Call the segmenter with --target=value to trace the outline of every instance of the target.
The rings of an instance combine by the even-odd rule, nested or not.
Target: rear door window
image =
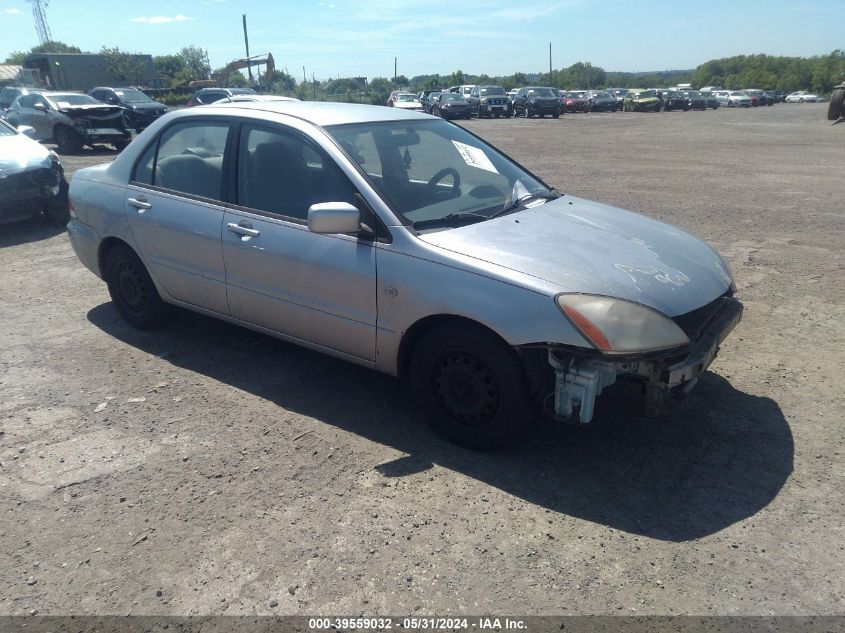
[[[191,121],[172,125],[163,132],[158,141],[147,148],[136,163],[133,181],[152,185],[173,191],[215,200],[222,200],[223,164],[231,124],[224,121]]]

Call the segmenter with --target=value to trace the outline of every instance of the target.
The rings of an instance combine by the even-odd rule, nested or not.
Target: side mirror
[[[25,125],[21,125],[17,127],[17,131],[22,134],[30,138],[34,138],[36,131],[33,127]]]
[[[42,103],[41,102],[37,102],[33,104],[33,108],[35,109],[42,110],[46,110],[46,106]]]
[[[357,233],[361,230],[361,215],[357,207],[346,202],[327,202],[314,204],[309,207],[307,219],[308,228],[311,232],[323,234],[334,234]]]

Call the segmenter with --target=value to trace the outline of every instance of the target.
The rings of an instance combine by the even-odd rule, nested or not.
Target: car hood
[[[40,167],[50,167],[50,155],[48,149],[22,134],[0,137],[0,180],[13,174]]]
[[[124,107],[135,111],[142,112],[149,112],[164,111],[168,108],[163,104],[155,102],[150,103],[148,102],[144,102],[142,103],[124,104]]]
[[[422,234],[420,240],[449,251],[504,267],[554,284],[562,292],[588,293],[622,298],[649,306],[671,317],[687,313],[714,300],[730,287],[731,276],[720,256],[703,241],[675,227],[631,212],[567,195],[558,199],[523,211],[463,227]]]

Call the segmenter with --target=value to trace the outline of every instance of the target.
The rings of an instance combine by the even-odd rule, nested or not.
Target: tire
[[[834,88],[832,93],[827,115],[828,120],[834,121],[845,115],[845,86]]]
[[[60,227],[66,226],[70,219],[70,213],[68,205],[68,196],[69,186],[67,181],[62,175],[58,194],[49,200],[45,209],[45,214],[54,225]]]
[[[555,119],[559,119],[560,115],[561,114],[557,112],[553,114],[552,113],[552,118]]]
[[[523,367],[515,353],[495,335],[478,327],[461,325],[436,329],[426,334],[418,344],[412,356],[408,375],[411,394],[437,432],[459,445],[476,450],[487,450],[512,443],[526,430],[534,415],[528,386]]]
[[[60,153],[65,154],[76,154],[82,149],[83,143],[81,135],[76,130],[64,125],[58,125],[54,131],[54,139],[58,147]]]
[[[154,284],[141,260],[132,249],[124,245],[116,245],[109,250],[106,256],[104,269],[108,288],[113,304],[124,319],[135,328],[143,330],[155,329],[164,322],[165,312],[165,304],[161,299]]]

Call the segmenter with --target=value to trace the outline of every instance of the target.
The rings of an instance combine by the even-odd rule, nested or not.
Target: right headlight
[[[688,337],[676,323],[664,315],[653,309],[630,301],[602,296],[581,294],[559,294],[555,299],[558,306],[571,323],[596,349],[608,354],[623,354],[659,351],[683,346],[689,343]]]

